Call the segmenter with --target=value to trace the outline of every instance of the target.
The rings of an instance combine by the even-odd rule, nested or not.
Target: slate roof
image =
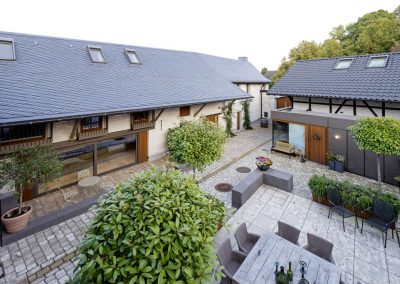
[[[272,71],[267,71],[265,75],[265,77],[271,80],[273,76],[276,72],[278,70],[270,70]]]
[[[127,45],[85,41],[5,32],[0,32],[0,37],[13,38],[15,43],[16,61],[0,61],[0,125],[28,122],[70,118],[88,115],[119,113],[126,111],[144,110],[235,99],[252,98],[233,84],[232,79],[252,80],[257,81],[261,75],[251,64],[238,61],[195,53],[142,47]],[[101,46],[106,60],[106,64],[92,63],[87,50],[88,45]],[[135,49],[142,65],[130,64],[125,53],[125,48]],[[235,68],[234,72],[223,72],[231,68]]]
[[[400,53],[383,53],[358,56],[350,56],[341,58],[355,58],[350,68],[345,70],[335,70],[334,68],[339,58],[332,58],[308,60],[302,60],[293,65],[281,79],[269,90],[268,95],[294,96],[311,97],[320,97],[340,99],[350,99],[393,102],[400,102]],[[369,58],[377,55],[389,55],[387,67],[383,68],[366,68]]]

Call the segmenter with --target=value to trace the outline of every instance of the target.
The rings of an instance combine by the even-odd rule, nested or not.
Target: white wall
[[[126,130],[129,130],[131,127],[130,122],[131,124],[130,117],[131,114],[123,114],[121,115],[112,115],[108,117],[108,132],[114,132]]]
[[[75,120],[68,120],[66,121],[54,122],[53,125],[53,143],[59,142],[66,141],[70,140],[70,136],[71,134],[75,124]]]

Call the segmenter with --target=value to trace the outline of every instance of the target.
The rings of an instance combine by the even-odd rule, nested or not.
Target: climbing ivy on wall
[[[251,100],[243,100],[241,103],[243,108],[244,116],[243,127],[247,130],[251,130],[253,129],[250,124],[250,117],[249,108]]]
[[[235,101],[229,101],[227,105],[223,107],[223,119],[225,120],[226,124],[225,131],[228,137],[230,137],[234,136],[234,133],[232,131],[232,110],[234,102]]]

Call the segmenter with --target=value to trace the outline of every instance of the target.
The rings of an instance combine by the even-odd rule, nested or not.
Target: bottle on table
[[[276,284],[289,284],[289,280],[287,275],[284,270],[284,267],[282,266],[281,265],[280,270],[276,275],[275,280],[276,280]]]
[[[287,274],[289,281],[293,281],[293,277],[292,264],[293,263],[289,262],[289,267],[287,273]]]

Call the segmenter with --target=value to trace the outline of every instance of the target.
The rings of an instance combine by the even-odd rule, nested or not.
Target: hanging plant
[[[236,136],[235,135],[232,131],[232,110],[234,101],[230,101],[227,105],[223,107],[223,112],[222,110],[223,116],[224,121],[225,119],[226,125],[225,131],[228,137]]]
[[[251,130],[253,129],[250,124],[251,124],[250,117],[249,108],[251,100],[243,100],[241,103],[243,108],[244,116],[243,127],[247,130]]]

